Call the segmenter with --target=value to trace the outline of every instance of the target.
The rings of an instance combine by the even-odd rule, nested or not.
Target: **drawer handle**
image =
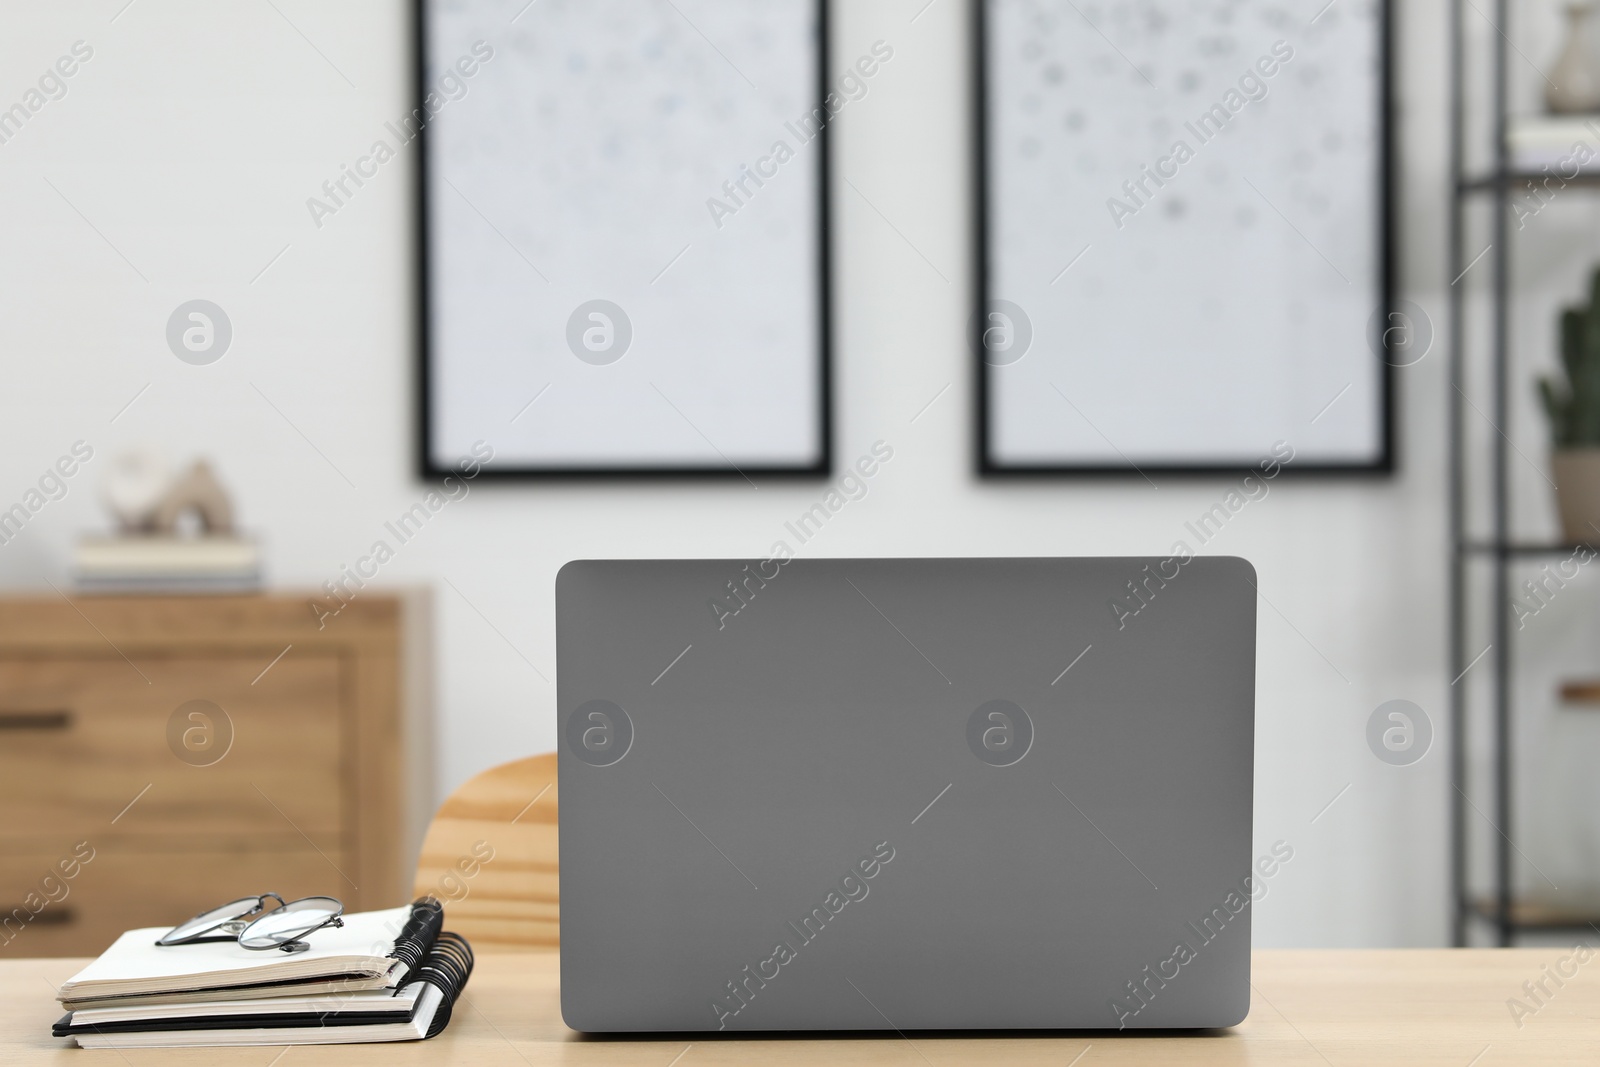
[[[29,919],[29,925],[52,926],[63,926],[77,922],[76,910],[70,906],[63,907],[50,904]],[[0,917],[10,917],[18,911],[27,916],[30,912],[24,905],[19,904],[12,908],[6,908],[0,912]]]
[[[71,711],[66,709],[54,709],[35,711],[0,711],[0,730],[66,730],[70,728],[73,716]]]

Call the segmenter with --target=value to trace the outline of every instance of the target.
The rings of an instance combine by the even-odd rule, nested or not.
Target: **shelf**
[[[1518,542],[1495,543],[1489,542],[1466,542],[1459,546],[1463,553],[1475,555],[1537,556],[1563,556],[1570,555],[1580,549],[1587,549],[1592,552],[1597,551],[1594,546],[1578,543],[1552,543]]]
[[[1539,183],[1552,176],[1538,170],[1513,170],[1505,172],[1491,173],[1463,180],[1458,187],[1461,194],[1472,194],[1496,191],[1500,187],[1519,187],[1528,182]],[[1600,170],[1584,170],[1571,177],[1553,176],[1555,180],[1574,187],[1600,189]]]
[[[1520,53],[1506,34],[1484,35],[1477,24],[1482,12],[1469,3],[1447,3],[1450,150],[1448,274],[1458,282],[1476,267],[1473,286],[1451,284],[1447,295],[1452,337],[1448,371],[1449,541],[1448,638],[1454,669],[1477,670],[1484,685],[1450,685],[1450,861],[1452,942],[1461,947],[1486,932],[1503,947],[1534,934],[1570,936],[1600,933],[1600,882],[1583,892],[1542,896],[1515,896],[1516,847],[1504,833],[1479,841],[1465,775],[1483,746],[1491,768],[1494,823],[1508,830],[1517,824],[1516,764],[1512,757],[1517,736],[1518,646],[1558,634],[1560,629],[1518,637],[1516,622],[1499,598],[1543,569],[1568,574],[1572,561],[1590,561],[1596,545],[1514,534],[1510,474],[1515,448],[1505,426],[1482,456],[1470,429],[1482,411],[1462,387],[1486,370],[1492,409],[1509,413],[1510,390],[1525,391],[1514,355],[1520,340],[1511,306],[1530,284],[1548,287],[1548,279],[1528,276],[1509,248],[1526,221],[1552,199],[1600,192],[1600,113],[1563,115],[1512,109],[1511,97],[1537,81],[1515,61]],[[1562,688],[1575,714],[1600,711],[1600,680],[1583,671]],[[1482,515],[1493,519],[1475,534],[1478,485],[1488,487]],[[1468,56],[1469,37],[1473,50],[1490,49],[1489,63],[1480,76],[1476,59]],[[1481,301],[1488,308],[1480,344],[1467,341],[1481,331],[1474,310]],[[1496,597],[1484,598],[1478,583],[1491,571]],[[1492,235],[1487,249],[1480,231],[1485,220]],[[1485,631],[1496,653],[1485,660]],[[1485,884],[1475,885],[1471,872],[1482,870]]]
[[[1600,705],[1600,679],[1581,680],[1562,683],[1559,689],[1560,700],[1566,704],[1589,705]]]
[[[1600,114],[1536,115],[1505,116],[1505,155],[1496,157],[1489,167],[1472,175],[1458,174],[1458,194],[1496,191],[1530,182],[1537,184],[1552,180],[1557,183],[1556,190],[1570,186],[1600,188],[1600,167],[1594,164],[1595,155],[1600,154]],[[1587,167],[1578,152],[1579,147],[1587,147],[1590,154]]]
[[[1593,931],[1600,927],[1600,899],[1576,900],[1533,898],[1525,898],[1512,901],[1511,926],[1518,931],[1534,932],[1538,931],[1555,932],[1582,930]],[[1472,903],[1472,913],[1482,920],[1491,923],[1498,923],[1498,909],[1493,901],[1479,900]]]

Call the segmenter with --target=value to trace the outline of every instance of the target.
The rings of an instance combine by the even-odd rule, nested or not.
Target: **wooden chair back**
[[[553,752],[498,765],[471,778],[446,799],[432,821],[423,844],[415,882],[416,895],[430,894],[444,902],[447,928],[464,935],[476,951],[559,950],[557,759]]]

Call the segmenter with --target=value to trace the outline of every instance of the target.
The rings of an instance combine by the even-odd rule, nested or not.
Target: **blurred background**
[[[974,357],[967,343],[976,271],[971,0],[863,0],[830,8],[830,56],[845,65],[887,40],[895,54],[831,125],[832,476],[820,478],[457,481],[419,476],[418,148],[406,144],[328,216],[306,204],[415,103],[416,11],[388,0],[108,0],[7,6],[0,16],[0,104],[20,100],[65,55],[76,71],[0,144],[6,234],[0,245],[0,509],[23,503],[28,518],[0,542],[0,701],[4,706],[6,896],[21,894],[82,839],[97,852],[76,880],[77,907],[157,889],[178,871],[231,855],[244,871],[266,834],[276,864],[333,862],[352,897],[403,895],[428,813],[457,786],[491,765],[556,747],[553,576],[579,557],[760,557],[857,457],[890,442],[894,456],[805,549],[816,556],[1166,555],[1189,523],[1240,483],[1237,475],[990,479],[975,474]],[[1436,337],[1427,355],[1393,370],[1393,473],[1279,476],[1202,549],[1249,558],[1260,573],[1255,851],[1283,838],[1296,853],[1255,909],[1258,946],[1438,945],[1451,939],[1450,600],[1448,293],[1468,291],[1468,340],[1486,338],[1495,250],[1458,280],[1448,258],[1451,211],[1447,5],[1436,0],[1393,10],[1395,284]],[[1600,885],[1600,720],[1559,696],[1597,667],[1594,581],[1587,567],[1517,632],[1514,876],[1528,891]],[[1527,221],[1516,237],[1504,432],[1512,452],[1508,511],[1522,539],[1561,543],[1535,376],[1558,366],[1557,309],[1588,300],[1596,201],[1569,190]],[[213,597],[150,601],[129,574],[164,564],[81,539],[157,522],[163,499],[177,534],[230,529],[254,547],[179,566],[202,589],[262,575],[265,605]],[[1571,27],[1554,2],[1516,6],[1508,83],[1513,108],[1536,114]],[[1410,700],[1431,722],[1432,746],[1406,766],[1376,758],[1366,732],[1375,708]],[[1495,833],[1488,743],[1472,749],[1466,817],[1484,879]],[[93,951],[64,921],[8,936],[6,952]],[[223,355],[203,363],[177,355],[185,328],[217,329],[216,314],[230,333]],[[1487,391],[1465,410],[1468,452],[1486,458],[1497,436]],[[1463,50],[1487,64],[1499,35],[1475,8],[1465,11]],[[1491,203],[1467,210],[1466,260],[1497,240]],[[385,528],[433,491],[446,499],[400,543]],[[74,742],[83,723],[125,713],[153,725]],[[215,795],[177,773],[201,764],[244,775]],[[539,32],[540,3],[507,24],[501,44]],[[209,763],[214,732],[265,739]],[[1478,130],[1493,116],[1485,78],[1469,78]],[[1113,287],[1133,283],[1087,257],[1078,267]],[[1121,80],[1084,91],[1088,111],[1127,87]],[[380,538],[398,547],[379,569],[362,562]],[[1465,645],[1492,641],[1481,609]],[[486,92],[510,60],[497,58],[474,91]],[[95,572],[123,595],[89,598]],[[1110,6],[1079,13],[1114,31]],[[1475,687],[1493,655],[1456,684]]]

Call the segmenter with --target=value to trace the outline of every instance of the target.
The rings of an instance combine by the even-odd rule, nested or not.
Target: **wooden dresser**
[[[426,722],[427,605],[424,597],[362,595],[320,628],[306,596],[52,596],[0,599],[0,956],[95,955],[126,928],[171,924],[230,899],[274,890],[286,899],[313,894],[335,895],[354,911],[408,902],[412,870],[431,804]]]

